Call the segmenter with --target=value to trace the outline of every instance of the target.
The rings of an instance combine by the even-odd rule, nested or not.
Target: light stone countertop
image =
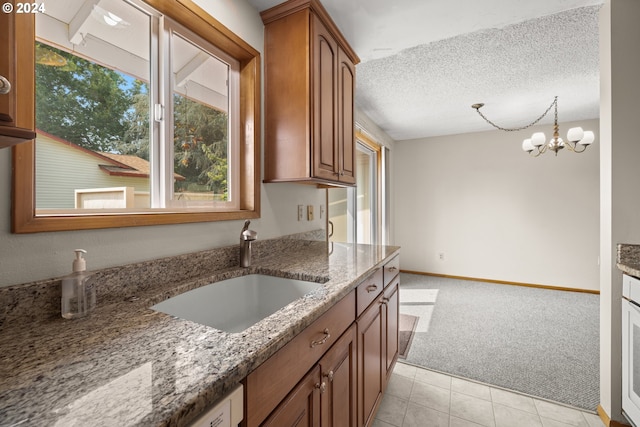
[[[98,305],[90,317],[71,321],[52,315],[27,322],[11,320],[8,313],[0,321],[0,426],[184,426],[232,389],[253,370],[348,293],[373,271],[399,252],[399,247],[344,244],[333,244],[329,253],[326,242],[308,242],[303,245],[284,242],[277,250],[258,258],[249,269],[229,267],[180,283],[130,287],[136,298],[122,297],[124,291],[114,290],[114,296],[98,295]],[[324,282],[318,289],[287,306],[241,333],[233,334],[150,310],[152,305],[174,295],[212,282],[251,273],[258,273]],[[18,300],[13,289],[0,295],[0,304],[10,302],[9,308],[18,311],[11,301]],[[50,291],[52,283],[34,285],[20,290],[24,295],[36,293],[33,289]],[[170,262],[159,262],[156,269],[170,268]],[[160,277],[161,271],[148,277]]]
[[[628,275],[640,278],[640,245],[630,244],[617,244],[617,267],[624,273]]]

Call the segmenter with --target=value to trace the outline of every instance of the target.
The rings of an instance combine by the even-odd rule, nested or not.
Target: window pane
[[[85,208],[89,209],[149,207],[150,155],[149,142],[150,16],[123,0],[104,0],[90,7],[84,7],[83,0],[47,4],[46,14],[36,14],[36,126],[38,130],[36,145],[36,210]]]
[[[358,142],[356,151],[357,177],[357,243],[375,244],[377,238],[376,234],[377,216],[377,178],[376,153]]]
[[[174,199],[178,202],[189,201],[190,206],[197,202],[226,202],[231,199],[229,189],[230,185],[229,172],[230,157],[229,142],[229,65],[177,34],[172,32],[171,43],[171,63],[173,86],[174,188]]]

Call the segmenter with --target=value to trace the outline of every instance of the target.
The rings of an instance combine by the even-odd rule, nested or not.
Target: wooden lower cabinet
[[[356,378],[356,326],[352,325],[328,351],[278,406],[262,425],[271,427],[304,426],[329,427],[347,427],[356,425],[356,401],[357,397]]]
[[[357,394],[357,345],[356,324],[350,327],[325,355],[319,363],[322,377],[321,390],[321,427],[339,427],[356,426],[357,414],[356,410]]]
[[[320,399],[321,397],[320,368],[315,366],[298,384],[294,389],[267,419],[261,426],[278,427],[290,426],[303,427],[320,427]]]
[[[386,382],[388,382],[398,357],[399,345],[399,282],[399,278],[396,278],[393,283],[386,288],[383,297],[384,324],[385,366],[384,364],[386,378]]]
[[[385,389],[391,375],[398,356],[399,300],[398,290],[399,278],[396,278],[357,320],[358,352],[358,427],[368,427],[372,425]]]
[[[399,276],[396,268],[392,266],[385,275],[382,268],[375,271],[360,283],[357,288],[346,296],[261,365],[245,379],[245,415],[241,427],[271,426],[276,427],[306,426],[325,427],[371,427],[398,356],[399,298]]]
[[[386,377],[383,373],[383,310],[382,295],[371,304],[357,320],[358,354],[358,426],[370,426],[373,422],[374,415],[381,401],[384,386],[383,381]]]

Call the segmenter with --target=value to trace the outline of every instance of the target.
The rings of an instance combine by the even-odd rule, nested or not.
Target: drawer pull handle
[[[311,349],[312,348],[318,345],[322,345],[326,343],[326,342],[330,337],[329,329],[327,328],[325,328],[323,332],[324,333],[324,337],[322,339],[315,341],[317,340],[312,341],[310,345]]]
[[[366,291],[369,293],[374,292],[378,289],[377,285],[373,284],[372,284],[368,286],[367,285]]]
[[[0,94],[8,94],[11,90],[11,84],[8,79],[7,79],[3,76],[0,75]]]
[[[323,394],[326,390],[326,383],[324,381],[320,384],[316,383],[315,386],[316,389],[319,389],[321,394]]]
[[[391,268],[390,266],[388,270],[391,272],[393,272],[397,271],[397,267],[393,266]]]
[[[334,374],[333,370],[328,371],[330,372],[324,374],[323,376],[326,377],[331,383],[333,380]]]

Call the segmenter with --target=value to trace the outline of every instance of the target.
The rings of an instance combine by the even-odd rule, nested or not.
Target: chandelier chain
[[[544,113],[535,120],[528,125],[516,128],[505,128],[500,126],[496,124],[490,120],[480,111],[481,105],[477,107],[475,105],[473,106],[481,117],[488,123],[499,130],[511,132],[512,131],[518,131],[526,129],[536,124],[545,117],[554,106],[556,106],[555,113],[555,119],[557,123],[557,96],[555,96],[554,100],[547,109]]]

